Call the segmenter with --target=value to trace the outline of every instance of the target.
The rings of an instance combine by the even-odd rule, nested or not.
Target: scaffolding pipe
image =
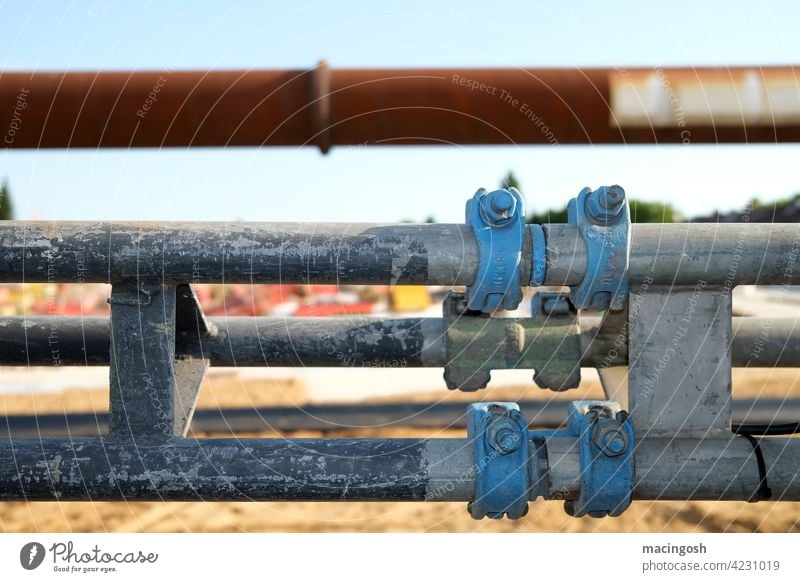
[[[0,76],[0,110],[14,113],[13,133],[6,136],[4,148],[114,148],[210,146],[317,146],[324,152],[334,145],[500,144],[609,144],[794,142],[800,140],[800,112],[794,67],[643,68],[629,69],[332,69],[324,63],[306,70],[153,71],[84,72],[3,72]],[[712,88],[717,100],[710,103],[703,96]],[[680,120],[672,113],[676,99],[681,111]]]
[[[366,403],[359,402],[351,404],[313,404],[290,407],[232,408],[198,409],[191,418],[191,431],[195,434],[231,435],[269,431],[289,432],[310,430],[328,432],[357,429],[392,428],[431,428],[464,429],[468,425],[463,402],[410,402]],[[10,415],[0,416],[0,435],[7,435],[13,438],[28,437],[102,437],[108,435],[108,415],[105,411],[62,414]],[[800,399],[733,399],[732,404],[732,424],[739,425],[793,424],[800,420]],[[523,400],[518,403],[530,427],[555,429],[563,426],[567,415],[567,400]]]
[[[18,439],[0,442],[0,498],[7,500],[148,500],[359,501],[468,501],[474,498],[475,463],[470,439],[165,439],[73,439]],[[760,476],[753,447],[742,437],[700,439],[679,438],[638,440],[635,450],[633,498],[643,500],[749,500],[760,485]],[[574,437],[552,437],[546,443],[546,463],[532,467],[532,471],[547,470],[547,499],[574,499],[578,493],[581,473],[580,452]],[[800,472],[797,467],[800,438],[761,438],[760,443],[773,500],[800,501]]]
[[[210,365],[220,367],[394,367],[398,368],[443,367],[448,363],[446,350],[447,320],[443,318],[410,318],[388,319],[364,316],[291,318],[241,317],[210,317],[214,333],[200,337],[196,331],[177,330],[176,351],[179,356],[210,360]],[[12,316],[0,318],[0,365],[35,366],[55,366],[70,365],[107,366],[109,362],[110,319],[102,317],[34,317]],[[732,363],[736,367],[800,367],[800,320],[793,318],[733,317]],[[628,365],[627,337],[602,333],[598,317],[581,318],[581,332],[584,342],[580,360],[583,367],[603,367]],[[563,327],[563,334],[572,333],[571,328]]]
[[[628,276],[632,287],[646,285],[694,286],[699,283],[731,289],[741,284],[792,285],[800,282],[800,225],[792,224],[743,222],[739,224],[703,223],[633,224],[631,230],[631,250]],[[587,271],[586,246],[576,226],[563,224],[544,225],[547,249],[546,285],[575,285],[581,282]]]
[[[0,282],[57,283],[97,282],[110,283],[125,280],[146,280],[163,283],[230,283],[472,285],[478,272],[478,246],[471,227],[461,224],[384,225],[331,223],[73,222],[39,222],[5,221],[0,226],[0,245],[5,259],[0,263]],[[708,224],[689,223],[683,224],[633,224],[629,276],[633,288],[641,283],[695,286],[700,282],[729,289],[740,284],[792,285],[800,282],[800,268],[795,268],[800,252],[800,224]],[[574,285],[580,283],[587,271],[586,247],[574,225],[546,225],[546,285]],[[529,284],[532,260],[530,235],[522,248],[521,284]]]

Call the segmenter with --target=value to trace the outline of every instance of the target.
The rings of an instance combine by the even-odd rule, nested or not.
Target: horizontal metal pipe
[[[733,367],[773,368],[778,367],[800,367],[800,319],[792,317],[746,317],[734,316],[732,320],[733,341],[731,346]],[[580,320],[582,340],[582,366],[587,367],[608,367],[627,365],[628,357],[628,343],[627,328],[614,328],[606,330],[601,327],[601,317],[582,316]]]
[[[759,488],[760,478],[756,456],[753,447],[747,439],[740,437],[727,438],[710,438],[699,440],[677,438],[645,439],[636,444],[635,455],[635,483],[633,495],[634,499],[669,500],[749,500]],[[758,442],[764,457],[767,473],[767,483],[772,492],[772,500],[800,500],[800,438],[760,438]]]
[[[631,244],[629,278],[633,288],[644,283],[662,285],[696,285],[701,282],[730,289],[740,284],[792,285],[800,283],[800,225],[783,223],[712,223],[633,224],[631,230]],[[544,226],[546,238],[548,263],[545,285],[574,285],[581,282],[586,272],[586,247],[575,225],[552,224]]]
[[[477,242],[470,226],[449,224],[398,225],[283,223],[21,222],[4,220],[0,227],[0,243],[5,259],[0,265],[0,282],[111,282],[127,279],[151,280],[167,283],[284,283],[472,285],[478,270]],[[741,284],[791,285],[800,281],[800,268],[795,268],[800,250],[800,224],[633,224],[629,276],[632,284],[695,285],[699,282],[729,288]],[[586,273],[586,248],[574,225],[546,225],[547,285],[573,285],[580,282]]]
[[[471,442],[466,439],[173,439],[166,442],[76,439],[17,439],[0,442],[0,498],[7,500],[204,500],[431,501],[465,501],[473,498],[475,469]],[[743,437],[701,439],[646,439],[636,442],[633,498],[653,500],[749,500],[758,488],[760,477],[753,446]],[[764,438],[760,440],[773,500],[800,501],[800,439]],[[580,480],[580,454],[574,437],[551,437],[547,441],[548,498],[575,498]]]
[[[175,349],[179,355],[208,359],[213,366],[261,366],[282,367],[309,366],[362,367],[443,367],[446,362],[444,343],[445,320],[441,318],[417,318],[383,319],[371,317],[273,318],[275,317],[209,317],[215,334],[199,338],[196,330],[179,330]],[[110,326],[109,319],[104,317],[33,317],[13,316],[0,319],[0,365],[78,365],[105,366],[109,364]]]
[[[0,110],[15,114],[13,132],[3,145],[10,148],[96,147],[271,146],[315,145],[326,151],[331,145],[484,144],[523,144],[738,143],[800,141],[800,122],[792,114],[799,106],[786,92],[773,95],[770,88],[794,85],[796,72],[790,67],[649,68],[633,69],[330,69],[323,63],[314,69],[280,70],[68,72],[3,72],[0,76]],[[724,104],[739,103],[737,111],[715,111],[715,103],[691,101],[691,92],[702,94],[706,85],[730,93]],[[676,95],[685,114],[679,126],[671,115],[662,119],[663,104]],[[754,104],[747,101],[754,83],[765,96]],[[653,87],[663,88],[652,112]]]
[[[212,433],[218,435],[230,435],[268,431],[295,431],[300,430],[333,431],[357,428],[377,428],[386,427],[463,429],[468,425],[464,402],[393,402],[377,404],[370,403],[313,405],[285,407],[202,409],[195,411],[190,428],[195,433]],[[10,415],[0,416],[0,434],[15,437],[100,437],[108,435],[108,415],[104,413],[87,412],[63,414]],[[748,425],[787,424],[800,422],[800,399],[735,399],[732,403],[732,420],[734,425]],[[566,421],[568,401],[560,400],[522,400],[518,405],[532,428],[559,428]]]
[[[439,500],[470,500],[474,484],[469,476],[473,465],[472,450],[465,439],[276,439],[178,439],[162,442],[145,439],[135,442],[107,439],[17,439],[0,441],[0,499],[51,500],[253,500],[379,501],[384,500],[423,501],[430,490],[440,491]]]
[[[166,283],[222,283],[349,284],[469,285],[473,282],[478,266],[477,242],[470,226],[443,224],[391,225],[330,223],[114,222],[41,222],[3,221],[0,225],[0,244],[5,260],[0,263],[0,282],[55,283],[109,283],[125,279],[148,280]]]
[[[371,317],[317,318],[236,317],[224,318],[211,317],[210,321],[216,329],[216,335],[199,338],[194,330],[179,332],[176,349],[179,355],[209,359],[211,366],[334,367],[443,367],[447,364],[446,343],[446,321],[442,318],[412,318],[386,319]],[[13,316],[0,318],[0,365],[46,366],[77,365],[106,366],[109,362],[110,327],[108,317],[29,317]],[[800,319],[789,318],[733,317],[734,340],[732,347],[733,365],[737,367],[800,367]],[[582,363],[584,367],[603,367],[625,365],[627,361],[627,337],[603,334],[599,318],[585,317],[581,322],[583,340]]]
[[[785,317],[733,317],[733,325],[732,360],[734,365],[740,367],[792,367],[800,365],[800,319]]]
[[[634,452],[634,479],[633,500],[711,500],[715,501],[736,500],[750,500],[759,488],[760,476],[754,448],[746,438],[732,436],[728,438],[717,437],[701,439],[679,438],[647,438],[636,441]],[[800,498],[800,438],[762,438],[758,441],[765,461],[767,476],[767,484],[772,491],[772,500],[794,501]],[[580,453],[573,439],[562,437],[548,439],[548,457],[550,490],[558,499],[576,498],[580,489]]]
[[[181,348],[194,354],[204,353],[215,366],[247,366],[251,365],[288,366],[384,367],[443,367],[446,363],[446,321],[442,318],[399,318],[385,319],[370,317],[322,318],[295,318],[285,319],[264,317],[244,318],[211,318],[218,331],[216,337],[198,340],[194,336],[181,343]]]

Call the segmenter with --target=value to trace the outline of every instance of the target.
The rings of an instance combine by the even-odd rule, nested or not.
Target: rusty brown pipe
[[[613,87],[649,76],[671,88],[670,84],[691,78],[702,85],[739,86],[743,76],[750,75],[767,85],[777,79],[793,86],[795,72],[792,67],[668,69],[348,69],[332,70],[323,63],[310,70],[91,72],[3,72],[0,76],[0,121],[10,120],[2,148],[49,148],[231,146],[290,146],[315,145],[325,152],[331,145],[488,144],[640,144],[673,143],[696,143],[787,142],[800,141],[800,117],[795,113],[729,120],[722,123],[686,120],[677,109],[667,123],[618,123]]]

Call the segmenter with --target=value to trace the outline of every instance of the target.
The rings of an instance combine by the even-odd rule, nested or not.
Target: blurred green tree
[[[13,208],[10,195],[10,191],[7,180],[4,180],[0,189],[0,220],[13,220]]]
[[[649,202],[637,200],[631,200],[630,204],[631,210],[631,221],[634,223],[671,223],[675,222],[675,211],[671,204],[656,202]]]
[[[520,185],[518,181],[513,172],[514,171],[509,171],[506,176],[502,179],[501,184],[501,188],[506,189],[512,187],[517,189],[521,191]]]

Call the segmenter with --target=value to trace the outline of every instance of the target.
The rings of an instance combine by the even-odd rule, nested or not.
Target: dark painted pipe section
[[[462,484],[447,492],[445,500],[468,500],[471,494],[471,480],[464,479],[472,465],[471,448],[465,439],[270,439],[176,439],[160,443],[143,439],[133,442],[123,439],[19,439],[0,441],[0,499],[61,500],[312,500],[424,501],[429,484],[457,478],[460,472]]]
[[[0,75],[0,110],[21,120],[3,145],[10,148],[51,148],[229,146],[318,146],[323,152],[333,145],[490,144],[533,144],[724,143],[783,142],[800,140],[800,125],[795,121],[739,121],[727,124],[705,115],[717,123],[689,120],[684,124],[660,123],[647,117],[638,123],[625,124],[615,106],[614,85],[624,87],[632,80],[650,77],[661,86],[676,87],[687,79],[695,82],[700,91],[706,85],[729,90],[735,95],[744,74],[764,84],[774,76],[794,82],[793,67],[614,69],[332,69],[323,64],[309,70],[146,71],[98,72],[5,72]],[[778,119],[767,110],[764,119]]]
[[[177,354],[209,359],[212,366],[335,367],[444,367],[447,362],[445,345],[446,321],[441,318],[413,318],[383,319],[371,317],[309,318],[233,317],[209,319],[217,330],[214,336],[199,338],[194,330],[179,332],[176,343]],[[0,317],[0,365],[109,365],[109,319],[100,317]],[[794,367],[800,365],[800,319],[790,318],[733,317],[734,339],[732,349],[733,365],[737,367]],[[582,361],[584,367],[623,365],[627,364],[627,342],[624,335],[603,332],[598,318],[585,317],[582,323],[585,346]]]
[[[212,366],[259,366],[416,367],[445,365],[444,340],[444,318],[415,318],[383,319],[367,317],[280,318],[262,317],[211,317],[210,321],[216,329],[214,336],[199,338],[196,330],[179,332],[176,341],[177,354],[209,359]],[[93,365],[105,366],[109,364],[109,319],[102,317],[20,317],[0,318],[0,365]]]
[[[217,328],[217,336],[199,339],[196,334],[181,337],[178,342],[179,350],[195,355],[204,354],[214,366],[279,366],[391,367],[427,367],[444,366],[446,362],[445,347],[446,323],[443,318],[400,318],[382,319],[371,317],[276,318],[264,317],[241,317],[237,318],[210,318]]]
[[[473,282],[478,266],[477,242],[470,226],[450,224],[388,225],[320,223],[124,222],[45,222],[3,221],[0,225],[0,244],[4,260],[0,262],[0,282],[54,283],[109,283],[127,279],[163,283],[291,283],[449,285],[468,285]]]
[[[299,407],[234,408],[196,410],[192,420],[191,429],[195,434],[206,433],[221,435],[263,432],[268,430],[287,432],[299,430],[332,431],[357,428],[379,428],[388,427],[465,429],[467,424],[466,403],[426,403],[399,402],[382,404],[310,405]],[[100,437],[108,434],[108,417],[106,413],[84,413],[0,416],[0,434],[15,437]],[[732,405],[733,425],[774,425],[800,422],[800,400],[764,399],[736,399]],[[567,413],[567,401],[551,400],[524,400],[517,403],[533,428],[556,428],[563,425]]]
[[[160,442],[119,439],[18,439],[0,442],[0,500],[108,500],[211,501],[234,500],[273,501],[466,501],[474,499],[475,462],[471,440],[465,439],[174,439]],[[742,437],[697,439],[644,439],[636,442],[633,499],[665,499],[748,500],[758,488],[759,474],[752,446]],[[797,469],[798,439],[765,438],[760,441],[773,500],[800,500]],[[560,438],[547,439],[548,498],[574,498],[580,478],[580,459],[575,440]],[[532,471],[540,471],[543,458],[531,457]],[[553,484],[566,487],[554,492]]]

